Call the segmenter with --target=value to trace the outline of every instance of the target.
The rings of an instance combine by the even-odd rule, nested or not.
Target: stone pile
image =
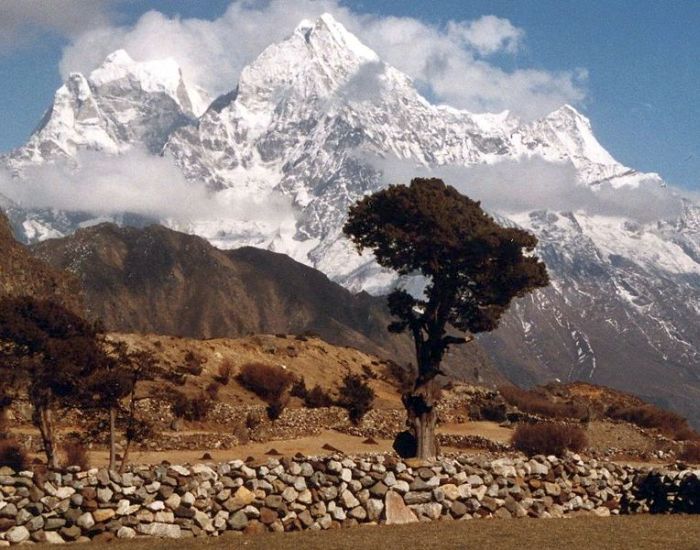
[[[542,517],[560,517],[583,514],[604,515],[648,511],[653,503],[637,491],[652,474],[647,470],[583,459],[574,454],[564,459],[551,457],[483,459],[468,457],[445,458],[431,465],[398,460],[389,454],[351,458],[339,456],[272,459],[261,465],[236,461],[218,464],[138,466],[123,474],[100,469],[79,472],[74,467],[63,473],[38,474],[0,469],[0,546],[28,542],[96,541],[143,536],[180,538],[218,535],[226,531],[249,533],[343,527],[366,523],[403,523],[444,519]],[[688,470],[664,474],[664,482],[676,486],[700,476]]]

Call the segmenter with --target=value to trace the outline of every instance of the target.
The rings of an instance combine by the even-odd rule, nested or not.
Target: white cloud
[[[448,35],[454,36],[483,55],[493,54],[502,51],[509,53],[516,53],[524,36],[524,31],[514,26],[509,20],[491,15],[487,15],[470,22],[458,22],[450,21],[447,26]]]
[[[657,180],[643,180],[638,187],[626,186],[614,188],[608,183],[601,183],[594,187],[578,183],[576,179],[576,168],[570,163],[551,163],[539,158],[524,159],[519,161],[505,161],[490,165],[460,166],[440,166],[427,168],[396,158],[386,159],[364,156],[364,160],[382,172],[385,183],[408,183],[413,177],[438,177],[472,199],[481,201],[486,210],[504,215],[535,210],[582,211],[591,214],[626,217],[642,223],[665,219],[672,219],[680,215],[682,208],[682,197],[693,198],[688,192],[660,186]]]
[[[117,215],[127,213],[162,220],[168,219],[179,222],[202,221],[229,218],[240,220],[273,221],[294,216],[289,200],[274,193],[256,193],[255,196],[228,192],[213,194],[202,185],[187,181],[181,172],[169,158],[153,156],[140,149],[134,149],[122,155],[110,157],[94,152],[83,152],[76,157],[77,167],[62,163],[52,163],[24,167],[22,179],[12,177],[6,172],[0,171],[0,196],[4,195],[25,209],[53,208],[70,212],[85,212],[99,216]]]
[[[47,31],[57,33],[61,35],[72,35],[83,32],[87,28],[92,27],[109,26],[111,18],[110,6],[115,0],[93,0],[87,1],[65,0],[2,0],[0,7],[0,54],[5,54],[27,45],[33,41],[41,38],[41,34]]]
[[[408,74],[437,100],[476,112],[509,110],[527,118],[543,115],[566,103],[577,104],[585,98],[586,72],[578,69],[560,72],[531,69],[504,70],[483,56],[494,53],[516,53],[524,38],[524,32],[505,19],[489,15],[473,21],[454,21],[440,27],[407,17],[390,17],[357,13],[343,6],[336,0],[259,1],[255,0],[239,0],[232,3],[220,18],[213,20],[170,18],[154,10],[145,14],[131,27],[96,27],[74,38],[63,54],[60,67],[64,77],[71,71],[90,72],[114,49],[125,48],[137,61],[173,57],[179,62],[186,77],[216,96],[234,89],[242,68],[256,57],[266,46],[287,36],[303,18],[314,19],[324,12],[330,12],[352,32],[378,53],[383,60]]]

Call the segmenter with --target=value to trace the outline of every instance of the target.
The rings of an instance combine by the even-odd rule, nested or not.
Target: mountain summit
[[[200,235],[222,249],[250,245],[286,254],[321,271],[350,289],[382,293],[396,283],[392,274],[382,271],[369,257],[358,256],[340,232],[349,206],[357,199],[388,184],[388,167],[396,165],[406,174],[446,167],[498,166],[534,160],[545,165],[571,168],[571,181],[561,182],[570,193],[590,192],[592,200],[624,203],[627,189],[649,184],[665,193],[658,174],[645,174],[620,164],[599,144],[586,117],[568,104],[538,120],[523,121],[506,112],[479,114],[431,103],[420,94],[409,77],[383,61],[329,14],[314,21],[302,21],[285,40],[269,46],[241,72],[238,84],[205,108],[205,99],[171,61],[135,62],[122,50],[109,56],[103,65],[87,76],[75,74],[57,91],[54,104],[28,144],[12,152],[3,162],[20,177],[24,166],[75,157],[82,150],[98,150],[107,157],[140,146],[174,161],[193,186],[205,186],[214,199],[231,206],[231,215],[208,220],[161,220],[172,228]],[[688,200],[670,219],[647,223],[618,214],[546,210],[494,212],[504,220],[532,230],[540,239],[538,254],[547,262],[553,286],[517,303],[500,330],[481,339],[511,378],[525,384],[541,381],[585,379],[632,391],[700,420],[700,251],[696,205]],[[77,227],[69,213],[36,213],[10,204],[13,225],[26,241],[69,233]],[[516,199],[529,193],[528,182],[514,182],[507,193]]]
[[[118,50],[108,56],[102,65],[86,76],[80,73],[71,73],[64,85],[57,90],[52,104],[26,145],[12,152],[8,160],[10,167],[19,171],[23,165],[73,157],[81,150],[91,150],[114,154],[120,153],[136,144],[142,145],[154,153],[160,152],[170,133],[177,127],[191,122],[204,111],[209,101],[205,93],[186,82],[178,65],[173,59],[136,63],[125,50]]]

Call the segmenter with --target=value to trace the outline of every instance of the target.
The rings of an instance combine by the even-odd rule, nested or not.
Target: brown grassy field
[[[105,546],[114,550],[170,550],[176,546],[189,549],[224,549],[241,547],[252,550],[271,550],[295,548],[307,550],[325,549],[342,550],[354,550],[360,548],[374,548],[416,550],[468,549],[511,550],[535,549],[540,550],[568,548],[618,550],[700,550],[700,518],[691,516],[661,516],[641,515],[606,518],[592,518],[584,517],[557,520],[551,519],[446,521],[398,526],[367,526],[318,532],[309,531],[294,533],[269,533],[255,536],[227,535],[216,538],[191,539],[178,541],[167,540],[139,539],[111,543]],[[34,548],[51,548],[46,544]]]

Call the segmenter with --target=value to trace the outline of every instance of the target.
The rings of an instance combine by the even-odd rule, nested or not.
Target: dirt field
[[[308,456],[321,456],[333,454],[333,450],[322,448],[328,445],[346,454],[353,455],[359,454],[391,451],[393,441],[388,439],[378,439],[375,444],[364,443],[365,438],[352,436],[331,430],[327,430],[316,436],[305,437],[292,440],[278,440],[262,443],[251,443],[226,450],[207,450],[211,458],[205,462],[221,462],[252,457],[260,462],[272,456],[284,456],[291,457],[298,453]],[[135,464],[157,464],[165,460],[176,464],[202,462],[204,450],[190,451],[186,450],[178,451],[142,452],[136,451],[131,454],[131,462]],[[440,432],[481,435],[499,441],[507,441],[511,430],[499,428],[497,424],[486,422],[472,422],[462,425],[446,426]],[[108,451],[93,451],[89,453],[91,465],[97,467],[106,466],[108,462]],[[453,449],[446,446],[443,451],[456,451],[477,454],[484,451],[476,450]],[[276,451],[279,455],[271,452]]]
[[[241,547],[252,550],[300,549],[309,550],[331,549],[336,550],[350,550],[381,547],[386,549],[403,548],[407,550],[477,549],[486,548],[490,550],[559,549],[565,548],[605,550],[700,550],[700,518],[689,516],[657,516],[645,515],[604,518],[578,518],[557,520],[551,519],[445,521],[399,526],[367,526],[318,532],[309,531],[294,533],[269,533],[255,536],[227,535],[217,538],[192,539],[178,541],[145,539],[114,542],[103,546],[115,550],[169,550],[176,546],[189,549],[224,549]],[[52,548],[46,545],[38,545],[34,548]]]

